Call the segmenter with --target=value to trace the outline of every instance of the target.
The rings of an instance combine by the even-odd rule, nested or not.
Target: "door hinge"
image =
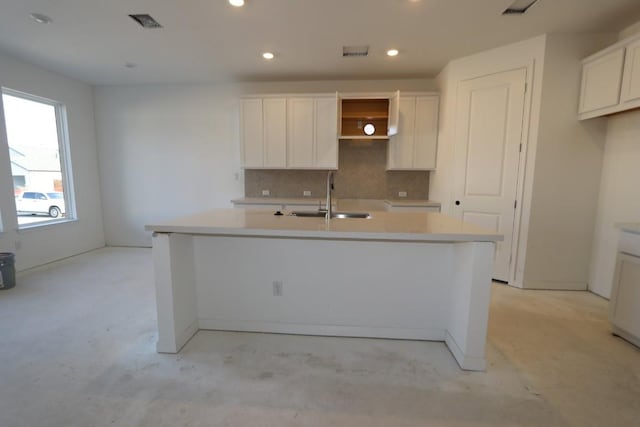
[[[528,84],[526,81],[524,84],[524,93],[528,92],[527,91]]]
[[[514,209],[518,208],[517,207],[517,201],[518,200],[514,201]]]
[[[522,142],[519,146],[519,152],[522,152]]]

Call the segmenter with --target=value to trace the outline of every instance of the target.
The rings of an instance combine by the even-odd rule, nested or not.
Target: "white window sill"
[[[67,224],[79,222],[77,218],[65,218],[61,219],[57,219],[38,222],[23,225],[18,227],[17,233],[25,232],[29,232],[35,230],[40,230],[49,228],[57,226],[63,224]]]

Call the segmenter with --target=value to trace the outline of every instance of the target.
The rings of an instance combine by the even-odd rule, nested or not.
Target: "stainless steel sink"
[[[357,218],[368,219],[372,217],[369,213],[355,212],[333,212],[331,217],[334,218]]]
[[[368,219],[372,217],[369,213],[357,212],[331,212],[331,218],[341,219],[348,218],[353,218]],[[304,217],[326,217],[326,211],[293,211],[289,214],[293,216]]]

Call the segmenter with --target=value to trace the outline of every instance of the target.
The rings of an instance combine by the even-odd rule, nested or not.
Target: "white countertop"
[[[363,205],[373,205],[380,203],[395,207],[440,207],[440,203],[432,200],[400,199],[387,199],[383,200],[363,199],[339,199],[333,198],[339,209],[352,209],[349,207],[343,207],[340,205],[346,205],[351,206],[360,204]],[[296,198],[261,197],[245,197],[231,200],[232,203],[238,205],[247,204],[262,205],[312,205],[325,204],[327,198],[312,198],[310,197]]]
[[[284,211],[285,216],[274,216],[274,210],[236,209],[220,209],[145,226],[145,230],[160,233],[173,233],[213,235],[279,237],[337,239],[416,241],[502,241],[504,236],[485,229],[441,214],[426,212],[390,212],[380,211],[370,212],[372,217],[368,219],[332,219],[328,221],[323,218],[307,218],[288,215],[288,211]]]

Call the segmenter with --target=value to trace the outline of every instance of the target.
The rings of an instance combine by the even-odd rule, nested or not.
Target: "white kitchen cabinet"
[[[640,234],[622,231],[621,233],[612,290],[610,305],[610,320],[613,325],[613,332],[640,347]]]
[[[314,125],[314,132],[315,140],[314,151],[314,160],[316,168],[327,169],[338,169],[338,163],[337,110],[337,98],[335,96],[323,98],[321,97],[314,98],[314,116],[315,120]]]
[[[287,167],[291,169],[338,169],[338,140],[336,132],[337,126],[337,101],[335,96],[329,97],[314,96],[316,97],[288,97],[288,158]]]
[[[621,103],[627,103],[640,100],[640,39],[626,46],[625,62],[622,85],[621,96]]]
[[[435,94],[415,95],[403,95],[399,102],[399,116],[398,133],[389,139],[389,144],[387,152],[387,170],[433,170],[436,166],[439,97]]]
[[[244,168],[263,167],[264,163],[263,130],[263,114],[262,99],[243,99],[240,101],[241,125],[241,143],[243,162]]]
[[[313,150],[314,140],[314,102],[313,98],[289,98],[287,101],[289,125],[288,126],[288,137],[289,141],[288,148],[288,159],[287,166],[293,168],[309,168],[313,166],[314,162]]]
[[[249,98],[241,100],[241,137],[244,168],[263,168],[274,169],[286,167],[286,129],[287,124],[286,115],[286,98]]]
[[[320,95],[286,95],[252,96],[240,99],[240,120],[243,167],[247,169],[338,169],[337,106],[336,94],[328,95]]]
[[[583,71],[581,92],[580,107],[579,111],[581,114],[588,113],[593,113],[600,110],[617,105],[620,99],[620,89],[621,85],[625,50],[624,47],[620,47],[588,61],[583,64]]]
[[[623,40],[583,60],[582,82],[579,106],[579,119],[582,120],[602,116],[640,107],[640,35]]]

